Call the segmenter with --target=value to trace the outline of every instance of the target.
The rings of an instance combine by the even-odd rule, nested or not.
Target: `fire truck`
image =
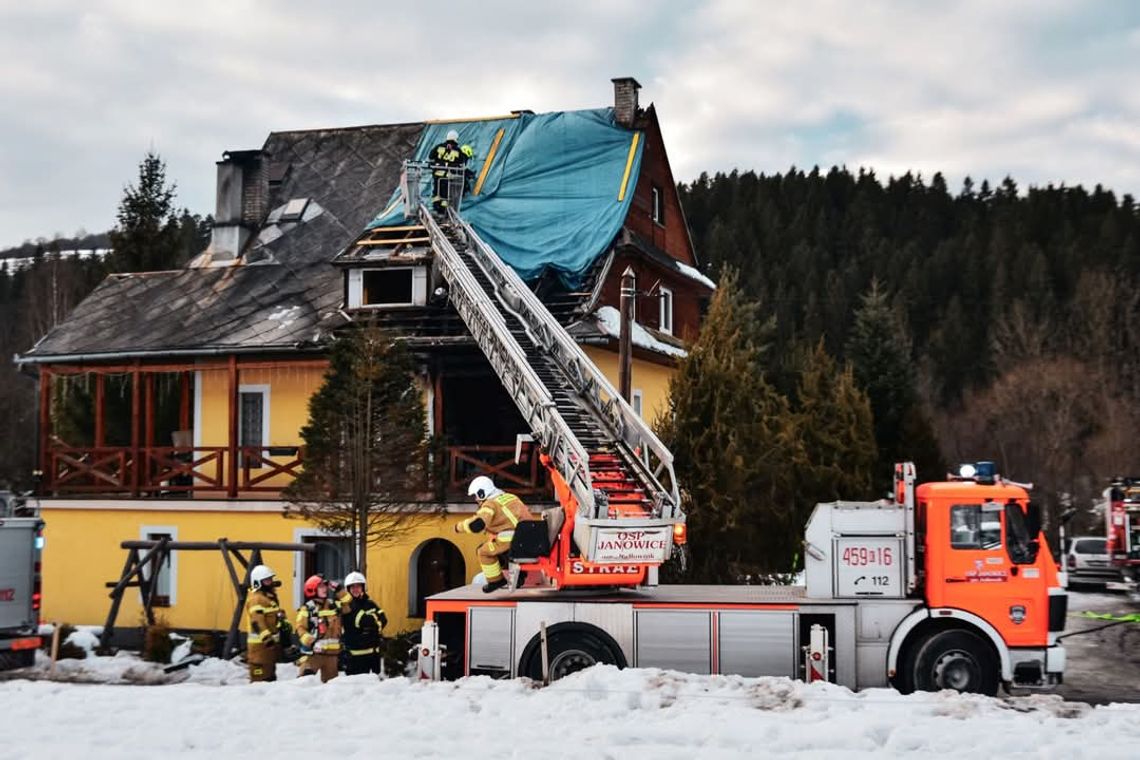
[[[1106,583],[1108,589],[1129,591],[1134,597],[1140,594],[1140,477],[1115,478],[1104,494],[1105,504],[1106,549],[1111,567],[1121,570],[1122,581]]]
[[[982,468],[951,480],[916,485],[913,464],[897,465],[895,498],[871,502],[841,501],[817,505],[805,529],[805,586],[666,586],[584,591],[526,587],[485,596],[473,585],[429,597],[417,664],[422,678],[451,679],[469,675],[555,679],[594,664],[665,668],[704,674],[733,674],[831,681],[855,689],[892,685],[900,691],[953,689],[994,695],[1000,686],[1040,688],[1061,682],[1066,652],[1055,640],[1064,627],[1067,605],[1063,579],[1041,535],[1038,511],[1025,490]]]
[[[1061,681],[1066,657],[1055,636],[1063,629],[1067,597],[1050,552],[1041,550],[1039,516],[1024,487],[1002,481],[989,462],[946,482],[916,485],[913,465],[898,465],[894,497],[878,502],[839,502],[817,505],[805,532],[806,585],[802,587],[720,586],[658,586],[658,568],[687,542],[686,526],[671,454],[539,299],[453,207],[439,220],[424,207],[422,168],[408,162],[402,183],[406,214],[420,224],[368,230],[351,245],[361,254],[402,234],[412,245],[426,240],[453,305],[522,415],[553,483],[559,506],[516,526],[509,557],[509,588],[488,595],[475,585],[429,597],[417,662],[422,677],[436,679],[482,674],[500,677],[558,678],[597,663],[755,676],[772,675],[832,681],[854,688],[892,684],[902,691],[948,688],[993,694],[1000,685],[1041,687]]]
[[[34,652],[41,644],[38,629],[41,601],[41,556],[43,544],[43,523],[23,498],[9,492],[0,492],[0,670],[30,666],[34,663]]]

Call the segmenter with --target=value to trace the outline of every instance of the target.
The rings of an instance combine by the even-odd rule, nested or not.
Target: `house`
[[[516,113],[491,119],[274,132],[259,150],[228,151],[219,163],[215,229],[209,249],[183,270],[110,276],[60,324],[17,361],[39,377],[42,512],[47,523],[44,565],[44,618],[86,624],[102,623],[108,607],[105,582],[119,578],[125,539],[230,540],[314,543],[315,553],[266,553],[284,583],[282,602],[296,607],[304,578],[316,571],[340,577],[352,567],[349,542],[282,513],[281,490],[305,464],[299,429],[306,423],[308,399],[322,383],[330,338],[363,311],[400,333],[417,358],[429,432],[443,441],[445,510],[401,544],[372,550],[368,558],[369,590],[386,608],[395,631],[415,625],[426,595],[468,582],[475,571],[472,536],[456,537],[451,527],[473,509],[464,491],[472,476],[489,473],[504,487],[540,504],[553,498],[537,456],[515,463],[515,439],[526,427],[447,299],[435,287],[439,280],[430,252],[371,251],[364,241],[387,223],[406,159],[422,156],[442,130],[455,128],[475,141],[474,184],[462,214],[503,253],[611,381],[617,384],[619,278],[628,268],[637,275],[631,403],[648,420],[665,410],[668,380],[715,286],[699,273],[654,108],[639,108],[636,80],[614,79],[615,103],[610,108],[550,114]],[[219,556],[177,551],[158,574],[156,597],[170,623],[180,628],[226,628],[234,602]],[[567,175],[589,168],[590,192],[568,185]],[[544,160],[547,183],[524,182]],[[133,621],[139,610],[125,606],[119,619]]]

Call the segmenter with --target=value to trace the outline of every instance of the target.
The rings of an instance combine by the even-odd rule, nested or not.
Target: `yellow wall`
[[[632,362],[632,379],[631,386],[634,391],[641,390],[643,398],[642,418],[652,424],[659,414],[664,414],[668,408],[668,384],[675,368],[635,358]],[[618,387],[618,353],[593,346],[582,346],[585,352],[613,385]]]
[[[105,583],[119,579],[128,552],[118,547],[121,540],[139,539],[142,526],[174,526],[179,541],[214,541],[223,536],[233,541],[294,542],[296,530],[313,528],[305,521],[283,518],[278,510],[264,512],[82,509],[53,509],[49,504],[41,511],[46,525],[43,564],[44,620],[102,626],[111,605]],[[421,621],[408,618],[409,564],[414,550],[425,541],[439,536],[454,543],[465,559],[468,581],[479,569],[473,553],[480,537],[454,534],[452,526],[466,515],[451,514],[429,518],[404,541],[392,546],[370,549],[368,559],[368,593],[387,611],[390,633],[417,627]],[[211,551],[177,552],[174,605],[157,609],[174,627],[227,630],[235,598],[220,552]],[[265,551],[262,559],[276,571],[283,585],[278,594],[289,615],[293,614],[294,585],[304,580],[294,578],[294,553]],[[138,625],[142,609],[137,589],[127,589],[117,620],[118,628]]]
[[[239,386],[253,385],[268,386],[269,422],[266,446],[297,446],[301,444],[300,430],[308,420],[308,401],[322,383],[325,369],[299,366],[274,369],[246,369],[239,372]],[[201,428],[196,444],[206,447],[227,446],[229,419],[229,379],[228,370],[203,370],[197,374],[201,384],[198,396],[200,407],[197,417]],[[277,475],[258,484],[265,486],[284,486],[292,479],[287,476]],[[276,463],[283,464],[293,460],[292,456],[268,457]]]

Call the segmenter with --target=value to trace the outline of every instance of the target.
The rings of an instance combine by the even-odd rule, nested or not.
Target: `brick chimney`
[[[209,251],[211,262],[230,261],[239,257],[252,232],[260,224],[265,212],[267,189],[263,174],[262,152],[258,150],[225,151],[222,161],[217,162],[217,179],[215,219]]]
[[[617,123],[631,129],[639,112],[638,101],[638,92],[642,86],[633,77],[612,78],[614,86],[614,98],[615,118]]]

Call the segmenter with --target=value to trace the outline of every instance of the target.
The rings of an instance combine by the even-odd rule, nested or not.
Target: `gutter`
[[[263,347],[214,347],[187,349],[175,349],[136,351],[122,351],[97,353],[26,356],[15,355],[13,360],[18,365],[57,363],[67,363],[100,362],[124,359],[184,356],[206,356],[287,352],[317,352],[324,348],[302,348],[300,343],[289,346]]]

